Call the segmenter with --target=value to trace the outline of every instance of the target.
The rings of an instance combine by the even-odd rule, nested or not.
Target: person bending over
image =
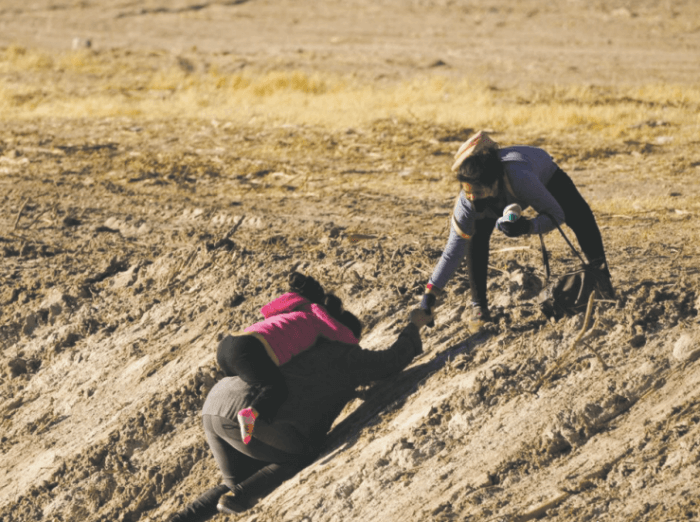
[[[271,424],[260,420],[248,444],[244,443],[236,421],[237,412],[258,394],[259,387],[250,384],[238,377],[224,377],[210,390],[202,410],[202,420],[207,441],[222,475],[223,483],[207,490],[171,518],[169,522],[203,522],[215,516],[218,511],[227,514],[245,512],[255,500],[266,495],[315,460],[321,450],[333,423],[346,405],[355,398],[357,388],[399,373],[423,350],[419,330],[433,318],[421,310],[413,310],[410,316],[410,321],[390,347],[384,350],[367,350],[356,344],[347,344],[320,338],[315,346],[295,357],[280,369],[287,382],[289,393]]]
[[[612,285],[601,234],[592,211],[568,175],[560,168],[546,151],[540,148],[519,145],[500,148],[485,131],[480,131],[459,147],[452,169],[461,188],[454,207],[449,238],[441,256],[430,278],[419,307],[429,314],[465,256],[471,296],[471,311],[468,327],[474,333],[490,320],[487,295],[487,275],[490,239],[494,227],[510,238],[533,234],[545,234],[565,223],[572,229],[583,252],[591,266],[598,269],[603,276],[603,293],[606,298],[614,298],[614,290]],[[538,214],[533,220],[522,217],[513,222],[499,220],[506,205],[518,203],[523,210],[531,206]]]
[[[359,343],[362,325],[352,313],[342,310],[342,301],[334,295],[325,293],[322,287],[315,279],[293,271],[289,277],[290,291],[262,307],[261,312],[265,320],[251,325],[238,335],[228,335],[219,343],[217,351],[217,362],[226,376],[237,375],[247,383],[260,386],[260,393],[236,413],[245,445],[251,440],[258,416],[270,423],[287,395],[287,386],[279,368],[295,356],[314,345],[319,337],[351,344]]]

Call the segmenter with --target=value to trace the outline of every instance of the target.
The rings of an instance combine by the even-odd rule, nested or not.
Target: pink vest
[[[331,316],[324,307],[312,303],[307,299],[296,293],[286,293],[263,307],[261,312],[265,319],[246,328],[244,332],[261,340],[272,360],[279,366],[283,365],[294,356],[309,348],[315,344],[319,336],[323,337],[332,341],[337,341],[349,344],[359,344],[359,340],[353,335],[350,329]]]

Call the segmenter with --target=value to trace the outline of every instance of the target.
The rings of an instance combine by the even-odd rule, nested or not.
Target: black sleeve
[[[422,352],[422,344],[418,327],[410,322],[403,330],[396,341],[388,349],[375,351],[363,349],[358,346],[356,350],[349,352],[345,362],[347,370],[358,385],[367,384],[373,381],[380,380],[397,373],[404,369],[412,361],[414,357]]]

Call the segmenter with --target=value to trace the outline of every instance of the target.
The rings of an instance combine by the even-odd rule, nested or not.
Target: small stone
[[[11,304],[16,301],[20,292],[18,288],[7,288],[0,296],[0,304],[7,305]]]
[[[26,335],[31,335],[37,326],[37,316],[33,313],[28,315],[25,321],[25,324],[23,328],[23,333]]]
[[[132,286],[136,282],[138,278],[138,272],[141,266],[141,263],[136,263],[123,272],[119,272],[112,280],[112,286],[114,289],[125,288]]]
[[[611,15],[615,17],[624,18],[631,18],[635,16],[630,10],[624,7],[620,7],[622,8],[618,8],[611,11]]]
[[[472,486],[476,489],[492,486],[493,484],[492,476],[487,473],[483,473],[477,477]]]
[[[27,363],[25,359],[21,358],[17,358],[12,360],[8,363],[10,370],[11,376],[14,377],[27,373]]]
[[[634,348],[639,348],[645,345],[646,341],[646,336],[643,334],[637,334],[628,341],[629,345]]]
[[[51,319],[52,323],[58,315],[60,315],[62,311],[62,309],[61,305],[57,303],[54,303],[49,306],[49,312]]]
[[[675,344],[674,343],[673,354],[674,358],[681,362],[692,362],[696,360],[700,357],[700,346],[695,338],[688,334],[682,334]]]
[[[90,39],[75,37],[72,41],[72,50],[88,49],[92,47],[92,43]]]

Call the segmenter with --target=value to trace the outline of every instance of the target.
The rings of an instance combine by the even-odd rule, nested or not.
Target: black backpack
[[[555,220],[550,217],[557,227],[569,246],[581,262],[581,266],[577,269],[555,278],[551,278],[548,255],[541,233],[540,238],[546,277],[544,289],[540,293],[537,299],[538,306],[543,314],[549,319],[559,320],[564,317],[570,317],[585,311],[591,294],[596,291],[598,299],[605,295],[603,291],[609,283],[605,265],[599,266],[593,266],[585,262],[582,257],[569,240]]]

